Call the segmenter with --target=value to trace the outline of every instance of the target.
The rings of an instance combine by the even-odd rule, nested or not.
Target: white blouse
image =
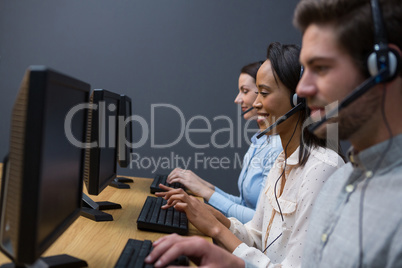
[[[286,182],[282,194],[278,199],[284,222],[281,217],[274,193],[274,186],[285,166],[284,151],[279,155],[268,175],[265,187],[261,193],[254,217],[250,222],[243,224],[235,218],[229,218],[231,222],[230,230],[243,242],[232,253],[237,256],[258,267],[300,267],[301,263],[304,239],[307,233],[308,221],[315,198],[326,180],[336,169],[342,166],[344,162],[335,151],[318,147],[310,150],[310,155],[304,166],[299,166],[299,148],[287,159],[285,174]],[[282,180],[279,180],[276,188],[277,196],[279,196]],[[264,255],[262,251],[272,242]]]

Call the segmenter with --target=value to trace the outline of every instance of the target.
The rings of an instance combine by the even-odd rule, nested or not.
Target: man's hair
[[[344,51],[351,55],[362,74],[368,77],[367,64],[366,60],[369,54],[373,51],[374,43],[374,37],[373,18],[369,0],[301,0],[297,6],[294,15],[294,25],[304,33],[308,26],[312,24],[331,26],[335,32],[338,47]],[[379,0],[381,12],[383,17],[386,34],[389,42],[397,46],[402,50],[402,0]],[[402,77],[402,69],[400,74]]]

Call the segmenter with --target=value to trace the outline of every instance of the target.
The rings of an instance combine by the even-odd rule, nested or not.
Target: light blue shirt
[[[245,223],[252,219],[256,208],[260,192],[264,187],[266,178],[272,166],[282,149],[281,141],[279,135],[269,136],[270,137],[264,136],[259,139],[256,136],[260,133],[256,133],[251,139],[252,143],[244,157],[242,168],[238,181],[238,188],[241,196],[234,196],[227,193],[215,186],[215,191],[210,198],[208,203],[223,213],[227,217],[236,217],[240,222]]]

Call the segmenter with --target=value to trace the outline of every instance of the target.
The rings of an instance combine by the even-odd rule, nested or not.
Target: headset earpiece
[[[302,103],[306,104],[305,103],[305,98],[302,98],[298,97],[298,96],[295,92],[295,95],[294,93],[290,100],[292,108]]]
[[[400,62],[399,58],[399,54],[394,50],[392,49],[388,49],[388,57],[387,64],[389,69],[388,70],[388,77],[386,81],[392,80],[397,75],[399,68]],[[379,73],[378,62],[381,60],[377,59],[377,55],[378,56],[376,52],[372,52],[369,56],[367,62],[368,70],[371,76],[375,76]]]
[[[379,74],[380,70],[386,69],[387,70],[384,75],[380,76],[377,83],[386,82],[391,80],[395,78],[398,72],[400,65],[400,57],[398,52],[392,49],[388,45],[388,43],[382,15],[379,2],[378,0],[370,0],[374,30],[374,48],[372,53],[368,56],[367,61],[367,66],[369,74],[373,77]]]
[[[290,99],[291,107],[293,108],[299,104],[303,102],[304,103],[305,103],[305,99],[303,98],[298,97],[297,93],[295,93],[294,95],[293,93],[293,97],[292,95]],[[300,80],[303,74],[304,70],[303,64],[302,66],[301,64],[299,79]]]
[[[298,103],[299,98],[297,94],[295,92],[291,98],[290,103],[291,101],[291,106],[292,108],[296,106]]]

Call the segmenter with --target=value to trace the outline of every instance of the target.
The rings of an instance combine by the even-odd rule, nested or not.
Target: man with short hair
[[[402,76],[395,63],[401,59],[402,41],[402,0],[371,1],[367,0],[303,0],[298,5],[295,12],[294,23],[303,33],[302,49],[300,59],[305,70],[297,90],[298,95],[307,99],[313,121],[318,120],[326,114],[325,109],[333,103],[340,103],[356,88],[369,78],[377,82],[348,106],[339,111],[338,116],[330,119],[315,130],[317,136],[324,137],[328,134],[327,127],[332,123],[338,124],[340,138],[349,140],[352,146],[349,152],[349,163],[336,171],[325,184],[316,200],[311,217],[302,264],[306,267],[402,267],[402,216],[399,206],[402,202]]]

